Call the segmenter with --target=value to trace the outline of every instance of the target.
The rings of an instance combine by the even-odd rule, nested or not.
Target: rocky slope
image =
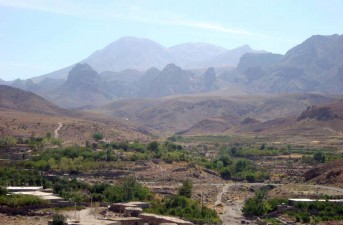
[[[63,124],[59,132],[59,137],[68,144],[84,144],[86,140],[92,140],[92,135],[96,132],[101,132],[108,141],[114,140],[118,141],[131,140],[149,140],[149,133],[145,130],[127,124],[102,115],[91,114],[76,112],[60,108],[54,104],[33,93],[20,90],[12,87],[0,85],[0,135],[5,136],[10,135],[24,137],[40,137],[45,136],[48,131],[53,134],[59,124]]]
[[[27,92],[20,89],[4,85],[0,85],[0,110],[10,110],[24,112],[42,114],[50,115],[67,114],[71,114],[71,112],[67,110],[59,108],[59,107],[52,103],[37,95],[30,92]]]
[[[232,129],[231,132],[235,132],[263,134],[273,134],[285,137],[291,135],[306,136],[310,140],[315,140],[315,143],[328,143],[331,138],[336,145],[340,145],[343,137],[343,100],[338,100],[330,103],[310,106],[296,116],[290,116],[253,124],[237,127],[236,129]]]
[[[216,126],[228,128],[239,123],[248,117],[262,121],[293,115],[298,115],[310,105],[326,103],[332,101],[332,98],[314,94],[295,94],[291,95],[247,96],[223,97],[207,95],[197,96],[168,97],[159,99],[140,99],[116,101],[95,111],[109,115],[126,119],[150,128],[166,132],[178,132],[186,130],[191,133],[191,126],[199,132],[203,126],[202,132],[214,132]],[[217,130],[220,133],[223,129]],[[223,126],[218,126],[218,124],[223,124]],[[214,125],[209,123],[215,123]]]
[[[318,184],[322,184],[335,186],[343,188],[343,159],[338,159],[338,160],[319,165],[305,173],[304,176],[305,180],[314,182]]]
[[[91,106],[104,104],[110,102],[112,99],[111,95],[103,88],[103,83],[98,73],[91,67],[87,64],[77,64],[69,73],[67,81],[65,82],[59,87],[54,91],[47,95],[49,99],[61,106],[69,108],[74,108]]]
[[[317,35],[313,36],[291,49],[283,56],[272,54],[258,54],[260,55],[247,54],[242,57],[236,71],[232,75],[239,78],[238,83],[249,88],[254,92],[265,93],[286,93],[309,92],[336,93],[343,93],[343,35],[336,35],[325,36]]]

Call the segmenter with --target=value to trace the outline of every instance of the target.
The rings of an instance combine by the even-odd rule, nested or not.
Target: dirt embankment
[[[314,182],[318,184],[322,184],[334,186],[343,188],[343,159],[340,159],[335,161],[319,165],[310,170],[304,174],[305,180],[308,181]]]

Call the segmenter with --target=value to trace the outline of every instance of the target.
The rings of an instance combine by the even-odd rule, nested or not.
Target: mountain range
[[[84,108],[97,107],[119,99],[141,98],[155,98],[188,94],[212,93],[216,95],[267,94],[298,93],[310,92],[328,94],[338,94],[343,93],[343,36],[335,34],[328,36],[315,35],[291,49],[284,55],[254,51],[248,46],[244,46],[231,50],[216,46],[202,43],[193,43],[183,44],[168,48],[147,39],[128,37],[122,38],[98,51],[79,63],[43,76],[25,80],[15,80],[6,84],[36,93],[62,107],[71,108]]]
[[[204,43],[186,43],[167,48],[158,43],[148,39],[132,37],[123,37],[101,49],[95,52],[85,59],[79,62],[88,64],[99,73],[108,71],[117,72],[130,69],[145,71],[152,67],[159,69],[163,68],[167,65],[173,63],[185,69],[191,69],[213,67],[233,67],[237,65],[241,56],[246,53],[251,52],[264,52],[251,49],[248,45],[246,45],[230,50],[210,44]],[[70,70],[75,64],[67,67],[32,79],[36,83],[46,78],[62,79],[66,79]]]

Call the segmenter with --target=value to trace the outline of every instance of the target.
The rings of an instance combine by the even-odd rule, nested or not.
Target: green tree
[[[0,196],[7,195],[8,191],[7,193],[7,189],[0,186]]]
[[[315,161],[316,162],[320,163],[324,163],[325,161],[325,155],[320,151],[318,151],[314,153],[313,158]]]
[[[93,134],[93,138],[95,141],[99,141],[103,139],[103,134],[102,134],[98,132],[97,132]]]
[[[150,142],[147,147],[147,149],[153,152],[157,152],[159,147],[159,143],[155,141],[151,142]]]
[[[263,144],[260,146],[260,150],[264,150],[266,148],[265,144]]]
[[[144,200],[148,199],[151,195],[150,191],[148,189],[138,182],[134,176],[129,176],[125,177],[122,184],[120,188],[123,190],[123,195],[122,197],[123,201],[140,200]]]
[[[247,169],[248,165],[249,164],[247,160],[243,159],[239,159],[241,160],[238,160],[235,166],[235,172],[237,173],[245,171]]]
[[[192,182],[189,180],[185,180],[187,181],[184,181],[180,189],[179,190],[179,194],[180,196],[184,196],[188,198],[191,198],[192,194],[192,190],[193,186]]]
[[[229,168],[223,168],[220,172],[221,177],[224,179],[230,179],[231,177],[231,173]]]
[[[52,137],[51,132],[47,132],[46,137],[49,141]]]

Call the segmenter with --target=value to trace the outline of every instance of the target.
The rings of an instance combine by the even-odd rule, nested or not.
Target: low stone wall
[[[193,223],[175,217],[163,216],[152,214],[143,213],[141,214],[140,214],[139,218],[143,219],[142,220],[150,225],[158,225],[168,223],[168,224],[173,223],[171,224],[186,225],[193,225]]]

